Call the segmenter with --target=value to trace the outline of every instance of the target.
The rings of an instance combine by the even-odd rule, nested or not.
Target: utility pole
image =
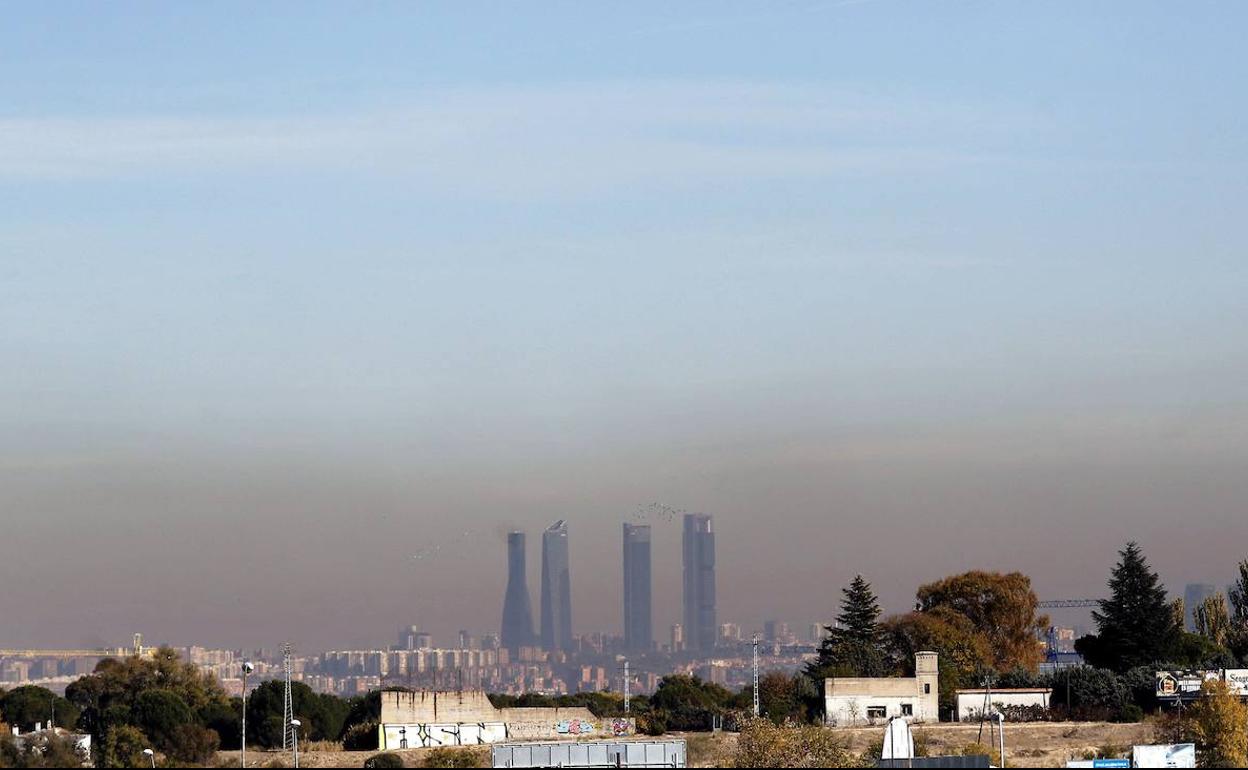
[[[752,639],[753,677],[753,701],[752,705],[753,715],[757,719],[760,715],[759,670],[759,658],[758,654],[759,642],[757,634],[755,634]]]
[[[626,718],[630,713],[630,675],[629,662],[626,658],[624,661],[623,686],[624,704],[623,708]]]

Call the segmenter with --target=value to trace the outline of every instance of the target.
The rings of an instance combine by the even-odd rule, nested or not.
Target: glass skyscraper
[[[638,525],[623,523],[623,622],[626,649],[633,651],[648,652],[653,644],[651,601],[651,529],[649,525]]]
[[[514,653],[521,647],[534,645],[534,637],[530,595],[527,588],[526,569],[526,537],[524,532],[510,532],[507,538],[508,556],[508,579],[503,609],[500,645]]]
[[[683,577],[684,629],[687,649],[694,651],[710,651],[715,647],[717,633],[715,571],[715,538],[712,526],[712,516],[704,514],[685,514],[683,521]]]
[[[561,650],[572,651],[571,608],[568,536],[567,523],[560,519],[543,532],[542,544],[541,599],[541,641],[543,648],[549,651]]]

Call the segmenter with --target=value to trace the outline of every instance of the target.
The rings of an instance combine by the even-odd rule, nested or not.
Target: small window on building
[[[901,715],[904,717],[913,716],[913,704],[901,704]]]
[[[929,695],[931,692],[931,687],[930,683],[924,683],[923,688],[925,689],[923,690],[925,695]]]
[[[866,713],[868,719],[873,720],[886,718],[886,707],[882,706],[872,706],[867,708]]]

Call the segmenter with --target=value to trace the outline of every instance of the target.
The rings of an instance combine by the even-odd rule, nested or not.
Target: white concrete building
[[[836,726],[848,726],[870,724],[881,724],[893,717],[900,717],[912,722],[935,722],[939,720],[939,696],[938,657],[936,652],[917,652],[915,663],[916,676],[911,678],[829,678],[824,681],[825,723]]]
[[[1030,688],[994,689],[987,691],[983,688],[978,689],[960,689],[956,691],[956,712],[958,721],[977,721],[984,715],[985,709],[990,714],[1011,707],[1037,707],[1048,710],[1052,691],[1047,688]]]

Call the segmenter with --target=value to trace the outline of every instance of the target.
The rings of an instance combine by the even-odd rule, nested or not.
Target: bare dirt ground
[[[1006,765],[1021,767],[1064,767],[1068,760],[1114,755],[1130,750],[1133,745],[1153,742],[1153,726],[1149,724],[1080,723],[1037,723],[1005,725]],[[959,754],[963,748],[980,740],[985,744],[990,744],[988,726],[984,728],[982,740],[978,724],[943,723],[915,728],[916,742],[927,741],[929,755]],[[881,740],[883,732],[881,728],[840,729],[846,734],[850,751],[863,752],[874,742]]]
[[[1007,765],[1018,767],[1063,767],[1068,760],[1128,752],[1133,745],[1152,743],[1153,729],[1151,724],[1081,723],[1050,723],[1006,724],[1005,731]],[[915,727],[916,742],[926,742],[930,755],[960,754],[965,747],[979,740],[978,724],[938,724]],[[728,767],[737,740],[734,734],[695,734],[669,735],[688,740],[690,767]],[[300,751],[300,766],[311,768],[345,767],[357,768],[376,751]],[[883,728],[831,728],[841,737],[851,752],[863,753],[882,738]],[[248,767],[293,767],[290,753],[248,751]],[[403,759],[406,767],[422,767],[431,750],[416,749],[397,752]],[[220,752],[216,767],[238,767],[239,752]],[[488,766],[489,754],[487,749],[478,749],[483,766]],[[985,725],[983,743],[989,743],[988,729]]]

